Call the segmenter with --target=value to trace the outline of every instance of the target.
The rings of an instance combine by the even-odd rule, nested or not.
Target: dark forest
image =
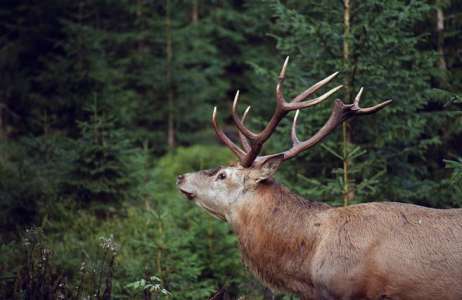
[[[305,198],[340,206],[373,201],[390,201],[412,203],[435,208],[462,208],[462,2],[447,0],[376,1],[366,0],[333,1],[151,0],[28,0],[5,0],[0,2],[0,299],[208,299],[220,290],[226,299],[296,299],[289,295],[273,295],[252,277],[241,262],[236,240],[229,227],[185,200],[174,186],[177,174],[219,166],[235,160],[231,152],[217,141],[210,122],[214,105],[219,107],[219,122],[229,136],[238,138],[230,112],[236,90],[240,91],[239,113],[252,106],[246,125],[260,131],[275,109],[275,87],[280,69],[286,57],[290,56],[284,93],[290,98],[336,71],[341,73],[317,95],[342,83],[343,87],[333,98],[300,114],[298,133],[303,140],[314,134],[328,119],[335,97],[350,104],[361,87],[365,87],[361,103],[366,107],[392,98],[393,103],[376,114],[347,121],[317,146],[285,164],[278,174],[278,180]],[[292,112],[262,151],[273,154],[289,147]]]

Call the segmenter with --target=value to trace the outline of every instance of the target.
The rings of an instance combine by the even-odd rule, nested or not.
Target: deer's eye
[[[223,173],[218,174],[217,179],[220,180],[224,180],[226,177],[226,173],[223,172]]]

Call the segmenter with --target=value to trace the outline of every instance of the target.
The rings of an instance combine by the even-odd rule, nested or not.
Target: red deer
[[[249,130],[244,124],[249,108],[240,119],[236,111],[238,99],[237,92],[232,108],[232,116],[239,133],[241,148],[228,138],[217,124],[215,107],[212,117],[212,124],[218,137],[239,159],[239,164],[177,176],[178,189],[188,198],[217,218],[228,222],[238,238],[242,259],[253,274],[267,286],[274,290],[292,293],[304,299],[398,299],[439,300],[462,299],[462,209],[433,209],[405,203],[381,202],[353,205],[346,207],[335,207],[301,198],[276,182],[272,177],[281,163],[312,147],[318,143],[344,121],[356,116],[371,114],[385,107],[391,100],[366,108],[359,107],[362,88],[352,104],[346,104],[339,100],[335,101],[331,114],[324,126],[308,140],[301,141],[297,138],[296,129],[299,111],[322,102],[341,87],[336,87],[319,97],[309,100],[304,100],[334,78],[337,72],[315,84],[289,102],[284,99],[282,88],[288,60],[286,59],[281,71],[276,88],[276,107],[273,115],[266,127],[259,133]],[[283,117],[296,110],[291,132],[292,148],[274,155],[258,156],[261,149]]]

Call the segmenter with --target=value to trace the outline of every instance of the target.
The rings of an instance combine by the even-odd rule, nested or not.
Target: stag
[[[346,207],[333,207],[326,204],[304,199],[277,183],[272,177],[282,162],[289,159],[319,143],[341,123],[353,117],[375,113],[390,103],[391,99],[371,107],[361,108],[359,103],[363,89],[359,91],[352,104],[346,104],[339,100],[335,101],[331,114],[324,126],[309,139],[300,142],[296,132],[299,111],[321,103],[338,90],[341,86],[336,87],[319,97],[309,100],[305,100],[335,77],[337,72],[315,84],[289,102],[285,100],[282,89],[288,62],[286,58],[279,76],[276,88],[276,107],[270,121],[261,132],[255,133],[244,125],[250,106],[240,118],[237,112],[239,92],[236,93],[232,109],[232,116],[239,133],[241,147],[234,143],[217,124],[217,108],[213,111],[212,124],[219,139],[237,156],[239,163],[214,169],[179,175],[177,179],[178,188],[184,195],[213,216],[229,223],[238,239],[243,262],[258,279],[271,289],[296,294],[302,299],[420,299],[462,299],[462,209],[433,209],[405,203],[381,202],[353,205]],[[292,147],[278,154],[259,156],[260,151],[281,120],[291,111],[296,111],[291,130]]]

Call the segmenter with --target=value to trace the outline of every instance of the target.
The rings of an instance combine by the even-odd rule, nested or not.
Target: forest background
[[[282,166],[278,179],[306,198],[337,205],[374,201],[399,201],[440,208],[462,207],[462,2],[447,0],[350,0],[338,1],[146,0],[4,0],[0,4],[0,299],[208,299],[218,290],[231,299],[292,299],[287,295],[273,296],[253,279],[240,262],[237,244],[228,226],[190,204],[175,190],[175,176],[183,172],[217,166],[233,159],[228,150],[219,145],[209,124],[213,105],[219,106],[222,125],[229,134],[236,137],[229,111],[235,91],[240,89],[242,108],[252,104],[248,125],[260,129],[273,112],[276,77],[286,56],[290,56],[285,93],[290,97],[337,70],[341,73],[331,85],[344,84],[337,97],[349,103],[361,86],[365,87],[362,104],[366,106],[392,98],[392,105],[372,116],[356,119],[337,129],[324,143]],[[326,121],[332,106],[332,100],[300,114],[300,136],[309,137]],[[285,120],[264,151],[273,152],[288,147],[290,120]]]

